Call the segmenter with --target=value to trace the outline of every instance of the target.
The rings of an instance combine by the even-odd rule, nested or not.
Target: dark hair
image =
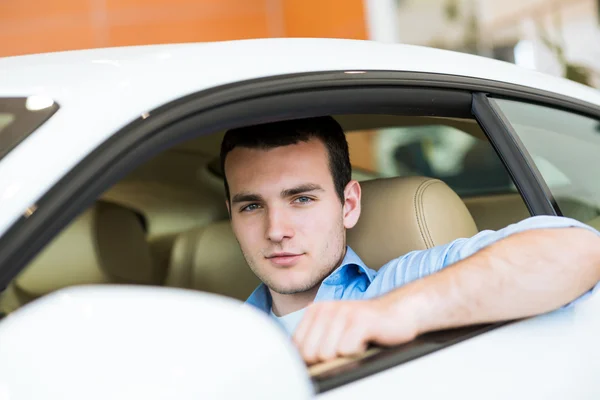
[[[257,149],[269,149],[296,144],[300,142],[308,142],[311,138],[316,138],[322,141],[327,149],[330,169],[336,192],[343,205],[344,201],[344,190],[351,178],[351,167],[348,146],[343,130],[334,118],[328,116],[282,121],[257,125],[234,129],[227,131],[222,141],[220,154],[221,168],[224,178],[225,189],[227,200],[231,199],[225,171],[225,159],[228,153],[237,147],[241,147]]]

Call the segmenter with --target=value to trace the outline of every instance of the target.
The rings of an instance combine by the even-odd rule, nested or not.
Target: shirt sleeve
[[[480,250],[496,242],[513,234],[534,229],[563,228],[574,227],[586,229],[600,235],[597,230],[581,222],[570,218],[553,216],[534,216],[496,231],[488,230],[482,231],[470,238],[462,238],[445,245],[438,246],[427,250],[414,251],[389,262],[382,267],[365,293],[366,298],[375,297],[396,288],[439,271],[453,264],[470,256]],[[563,307],[570,306],[588,296],[599,287],[597,283],[593,289]]]

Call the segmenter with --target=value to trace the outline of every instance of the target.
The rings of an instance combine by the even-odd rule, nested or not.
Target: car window
[[[13,114],[5,113],[0,113],[0,135],[4,129],[13,122],[15,118]]]
[[[425,176],[440,179],[453,189],[463,200],[474,219],[479,230],[497,230],[530,216],[529,211],[505,167],[476,121],[447,119],[440,120],[428,119],[424,122],[407,120],[405,125],[369,131],[351,131],[347,133],[354,178],[360,181],[383,177],[406,176]]]
[[[47,120],[50,116],[54,114],[59,107],[55,102],[48,98],[37,96],[32,96],[27,98],[0,98],[0,159],[6,155]]]
[[[408,176],[416,175],[437,178],[444,181],[462,197],[517,192],[510,176],[489,142],[485,139],[478,138],[454,127],[440,124],[408,127],[387,128],[372,132],[356,131],[347,133],[350,146],[352,161],[357,179],[371,179],[375,177]]]
[[[556,200],[563,215],[577,219],[583,222],[595,224],[595,220],[600,214],[600,124],[598,120],[566,111],[543,106],[505,99],[490,99],[499,107],[513,127],[520,140],[529,153]]]

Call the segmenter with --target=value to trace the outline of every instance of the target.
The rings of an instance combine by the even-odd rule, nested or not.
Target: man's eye
[[[243,207],[241,210],[243,212],[248,212],[253,211],[259,208],[259,205],[254,203]]]
[[[310,198],[305,196],[302,196],[295,199],[294,202],[304,204],[309,203],[313,201],[314,200]]]

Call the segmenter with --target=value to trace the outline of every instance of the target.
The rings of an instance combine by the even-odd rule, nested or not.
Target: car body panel
[[[3,83],[0,89],[0,97],[37,95],[49,97],[60,105],[58,112],[40,128],[7,155],[0,165],[0,182],[12,182],[0,188],[0,203],[4,212],[0,215],[0,235],[53,185],[87,155],[124,126],[162,105],[193,93],[219,86],[258,78],[323,71],[404,71],[472,77],[530,87],[578,99],[600,107],[600,94],[587,87],[495,60],[447,51],[413,46],[338,39],[263,39],[213,43],[145,46],[75,51],[4,58],[0,60],[0,75]],[[31,161],[41,159],[46,162],[42,169]],[[18,179],[11,179],[16,172]]]
[[[395,399],[399,396],[414,399],[427,399],[453,397],[464,399],[541,399],[556,400],[568,398],[595,399],[600,397],[600,382],[597,377],[600,366],[600,347],[597,342],[600,335],[600,319],[597,314],[600,307],[600,292],[596,292],[575,306],[507,325],[372,376],[324,393],[320,398],[330,400],[356,398]]]
[[[9,316],[0,326],[0,393],[10,393],[10,398],[20,400],[44,399],[115,398],[177,399],[214,398],[306,399],[314,394],[308,375],[287,337],[263,314],[234,300],[220,296],[173,288],[112,286],[105,285],[63,289],[27,305]],[[600,320],[597,311],[600,307],[600,294],[596,293],[576,306],[507,325],[422,357],[320,394],[318,398],[326,400],[357,398],[395,399],[399,396],[420,399],[460,395],[461,399],[543,398],[551,400],[569,398],[594,399],[600,397],[600,382],[596,378],[600,365],[600,347],[596,346],[600,331]],[[244,326],[243,335],[239,334],[239,326]]]

